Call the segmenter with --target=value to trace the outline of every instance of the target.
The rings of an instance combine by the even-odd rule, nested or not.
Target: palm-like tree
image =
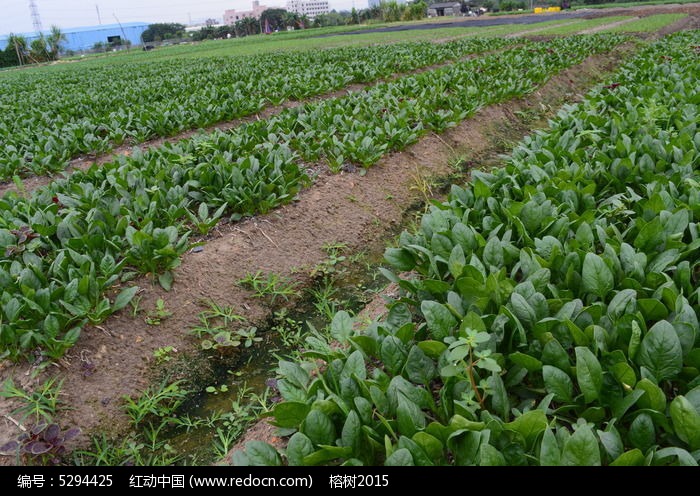
[[[308,16],[308,15],[304,14],[299,17],[297,24],[301,30],[312,25],[312,22]]]
[[[31,41],[30,48],[28,56],[30,60],[34,63],[38,63],[48,61],[50,56],[47,47],[47,42],[46,37],[41,33],[39,37]]]
[[[24,64],[26,60],[28,53],[28,45],[27,40],[24,36],[16,35],[11,33],[8,38],[8,44],[13,46],[17,55],[18,62],[20,66]]]
[[[283,21],[284,27],[293,27],[298,24],[299,19],[299,15],[296,13],[287,11],[283,16]]]
[[[50,33],[46,39],[47,44],[48,48],[48,52],[50,60],[57,60],[59,53],[61,49],[61,44],[67,41],[66,35],[62,32],[58,26],[52,25]]]
[[[237,27],[242,31],[244,35],[250,35],[257,34],[260,29],[259,23],[257,19],[249,17],[246,17],[236,22]]]

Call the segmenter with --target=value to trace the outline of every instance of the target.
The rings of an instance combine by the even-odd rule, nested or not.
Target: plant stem
[[[484,408],[484,399],[480,393],[476,384],[473,373],[473,364],[474,364],[472,351],[471,347],[469,351],[470,364],[468,368],[468,372],[471,385],[476,397],[479,404],[482,409]]]

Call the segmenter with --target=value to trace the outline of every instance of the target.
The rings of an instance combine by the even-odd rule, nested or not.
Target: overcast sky
[[[203,21],[208,18],[221,19],[225,9],[249,10],[253,0],[35,0],[41,20],[43,28],[47,29],[54,24],[62,28],[98,25],[98,7],[102,24],[111,24],[116,22],[115,16],[121,22],[139,21],[144,22],[177,22],[185,24]],[[0,34],[32,32],[33,28],[29,7],[29,0],[0,0]],[[367,0],[330,0],[330,7],[338,10],[349,9],[354,5],[358,8],[367,8]],[[261,5],[272,6],[286,6],[286,0],[260,0]]]

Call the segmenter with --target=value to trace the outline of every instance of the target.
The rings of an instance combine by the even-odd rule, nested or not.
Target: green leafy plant
[[[0,230],[0,251],[15,246],[0,266],[0,279],[4,282],[0,350],[15,360],[38,348],[53,359],[62,356],[77,340],[84,325],[101,321],[115,309],[105,295],[117,282],[148,273],[168,291],[181,256],[189,247],[188,211],[198,204],[214,210],[226,204],[226,213],[233,219],[265,212],[290,201],[311,180],[300,164],[316,161],[334,151],[367,168],[388,152],[398,150],[432,129],[453,125],[482,106],[527,94],[557,71],[620,43],[625,38],[611,35],[558,39],[543,43],[519,42],[517,47],[382,83],[364,91],[288,109],[268,119],[251,122],[227,132],[218,131],[131,154],[54,182],[24,198],[15,195],[0,207],[4,228]],[[217,115],[226,119],[258,111],[265,100],[251,95],[272,94],[260,69],[279,57],[250,60],[235,75],[224,76],[227,97],[203,95],[205,111],[189,99],[185,105],[163,98],[163,108],[134,117],[143,95],[141,89],[123,94],[129,104],[115,110],[113,97],[98,105],[109,119],[83,117],[70,132],[55,123],[67,118],[52,114],[50,129],[33,121],[31,133],[20,132],[0,157],[0,172],[59,170],[74,154],[108,150],[111,140],[142,139],[173,132],[191,124],[201,125]],[[430,64],[515,43],[496,39],[464,39],[444,44],[418,43],[400,47],[331,51],[322,55],[320,87],[327,88],[391,69],[379,61],[398,60],[401,67]],[[291,297],[296,292],[271,275],[250,281],[272,299]],[[226,70],[195,72],[190,65],[167,64],[155,72],[171,74],[168,83],[176,86],[198,73],[226,74]],[[55,108],[86,109],[85,91],[62,92]],[[0,127],[6,137],[14,135],[14,123],[28,121],[5,107]],[[371,71],[339,74],[338,66],[344,60],[360,61]],[[34,99],[14,97],[8,108],[16,109],[29,102],[29,113],[36,118]],[[61,88],[61,70],[41,80]],[[315,58],[307,53],[283,60],[283,64]],[[109,75],[107,95],[113,94],[113,82],[131,80]],[[240,98],[231,98],[232,78],[240,84]],[[39,237],[17,244],[28,228]],[[197,224],[209,225],[210,214],[198,215]],[[185,71],[189,78],[174,77],[170,71]],[[43,102],[50,89],[45,86],[38,94]],[[308,72],[306,63],[289,73]],[[304,88],[316,79],[302,78]],[[179,89],[178,98],[189,93]],[[276,74],[282,65],[274,62]]]
[[[79,435],[81,431],[79,428],[72,428],[64,431],[56,424],[39,423],[22,432],[17,438],[0,447],[0,455],[16,455],[22,462],[37,462],[41,465],[59,465],[67,450],[65,443],[70,441]]]
[[[134,426],[139,427],[151,418],[159,422],[170,417],[185,400],[187,396],[188,390],[181,388],[185,381],[179,380],[169,384],[165,382],[150,387],[135,399],[128,396],[123,396],[125,411],[130,418]]]
[[[165,346],[154,350],[153,355],[157,363],[160,364],[173,360],[171,354],[177,352],[177,349],[172,346]]]
[[[172,316],[172,312],[166,309],[165,301],[160,298],[156,300],[156,305],[154,310],[149,312],[145,318],[145,322],[149,325],[153,325],[156,326],[161,324],[162,320]]]
[[[329,322],[337,310],[338,303],[334,298],[338,291],[334,286],[332,280],[325,278],[320,286],[309,288],[307,291],[314,299],[313,305],[317,312],[325,317]]]
[[[187,216],[191,223],[196,229],[200,235],[206,236],[209,232],[218,222],[227,207],[225,203],[222,205],[210,216],[208,207],[206,203],[201,203],[198,210],[197,214],[192,213],[190,210],[187,210]]]
[[[226,384],[222,384],[222,385],[218,387],[214,386],[209,386],[205,389],[207,393],[214,394],[218,394],[219,392],[224,393],[228,392],[229,390],[228,386]]]
[[[289,311],[285,308],[283,308],[278,311],[274,312],[274,322],[270,330],[270,331],[278,334],[284,347],[288,349],[297,347],[303,343],[304,328],[302,323],[289,316]]]
[[[268,298],[273,305],[277,298],[281,298],[287,301],[292,297],[299,295],[296,289],[297,284],[288,278],[285,278],[273,272],[266,274],[259,270],[255,273],[247,273],[245,277],[238,282],[238,284],[253,291],[255,297],[262,298]]]
[[[699,44],[698,32],[683,32],[665,38],[645,48],[615,76],[615,82],[594,90],[583,103],[562,113],[549,129],[522,142],[502,169],[472,173],[472,182],[464,187],[454,185],[446,202],[433,204],[414,233],[402,232],[398,246],[387,249],[384,258],[399,275],[383,268],[383,274],[402,288],[400,298],[388,304],[388,316],[359,329],[347,312],[336,312],[326,336],[312,332],[298,362],[279,361],[277,386],[282,399],[268,413],[278,427],[294,432],[283,452],[255,440],[233,458],[236,465],[249,465],[698,465],[700,442],[700,383],[698,259],[699,253],[696,113],[692,110],[700,62],[691,47]]]
[[[4,382],[0,393],[0,397],[9,398],[13,398],[19,400],[22,404],[12,412],[13,415],[20,414],[20,422],[29,419],[36,425],[49,424],[53,421],[57,412],[61,405],[60,395],[63,382],[54,377],[49,379],[30,392],[20,387],[16,386],[13,380],[9,378]]]
[[[343,253],[348,246],[344,243],[324,243],[322,249],[327,253],[328,257],[314,267],[311,271],[311,277],[316,278],[323,278],[334,275],[341,270],[340,265],[348,259]]]

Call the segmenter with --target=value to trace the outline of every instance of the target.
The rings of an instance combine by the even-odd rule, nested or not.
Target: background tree
[[[16,57],[17,64],[11,64],[14,65],[23,65],[27,60],[29,50],[28,49],[28,43],[25,37],[20,35],[16,35],[11,33],[8,38],[8,46],[6,47],[6,51],[11,50],[15,53]]]
[[[286,9],[280,8],[271,8],[263,11],[260,17],[260,25],[264,27],[266,19],[272,30],[285,30],[287,25],[286,22],[289,13]]]
[[[254,18],[247,17],[240,20],[235,23],[235,29],[238,36],[243,36],[252,35],[256,34],[260,32],[260,23]]]
[[[386,22],[395,22],[401,20],[403,13],[404,5],[398,4],[395,0],[391,0],[386,2],[382,2],[380,5],[382,12],[382,19]]]
[[[346,11],[344,12],[338,12],[334,10],[330,12],[325,14],[321,14],[317,16],[314,20],[314,27],[338,26],[348,24],[348,20],[350,17],[350,13]]]
[[[305,29],[309,27],[313,24],[311,20],[308,16],[308,15],[304,14],[304,15],[299,16],[298,20],[297,25],[300,29]]]
[[[408,3],[402,7],[404,7],[404,11],[402,17],[403,20],[419,20],[425,18],[427,14],[427,10],[428,6],[424,0],[418,0],[411,3]]]
[[[66,35],[62,32],[58,26],[52,25],[50,33],[46,39],[47,47],[50,60],[57,60],[61,49],[61,45],[67,41]]]
[[[157,23],[153,24],[150,24],[148,28],[142,33],[142,40],[145,42],[161,41],[169,39],[184,37],[185,33],[185,26],[178,23]]]
[[[300,17],[296,12],[293,12],[285,11],[284,19],[283,19],[285,28],[286,27],[296,27],[299,25]]]
[[[39,37],[31,41],[29,48],[29,58],[32,62],[37,63],[44,62],[49,60],[49,54],[47,46],[47,41],[45,36],[42,33]]]

